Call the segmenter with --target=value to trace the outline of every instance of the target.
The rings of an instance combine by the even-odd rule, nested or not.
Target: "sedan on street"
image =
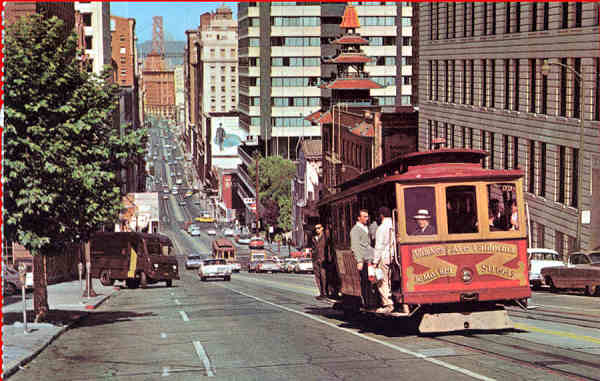
[[[217,232],[215,228],[210,228],[207,230],[207,234],[210,236],[216,236]]]
[[[185,265],[186,269],[194,269],[199,268],[202,263],[203,259],[204,259],[208,256],[206,255],[195,254],[191,254],[187,256],[187,257]]]
[[[294,268],[294,273],[313,273],[313,268],[312,259],[300,259]]]
[[[224,229],[223,233],[225,237],[233,237],[234,235],[234,230],[230,228],[225,228],[227,229]]]
[[[231,268],[224,259],[205,259],[199,267],[198,274],[202,281],[205,281],[210,278],[222,278],[226,281],[231,281]]]
[[[281,272],[281,267],[276,261],[270,260],[266,260],[261,262],[256,266],[256,273],[263,273],[267,272],[270,273]]]

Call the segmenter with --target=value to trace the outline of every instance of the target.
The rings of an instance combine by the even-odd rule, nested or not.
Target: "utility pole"
[[[255,171],[255,191],[256,219],[256,230],[258,234],[259,228],[259,167],[258,154],[255,159],[256,170]]]

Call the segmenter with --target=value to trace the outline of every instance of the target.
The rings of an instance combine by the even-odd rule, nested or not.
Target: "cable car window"
[[[435,207],[435,191],[434,187],[417,187],[413,188],[408,188],[404,190],[407,235],[433,235],[437,234],[436,214]]]
[[[446,199],[448,234],[460,234],[475,233],[479,232],[479,226],[477,218],[477,209],[476,190],[475,186],[452,186],[446,188]]]
[[[498,231],[519,230],[519,219],[516,196],[516,188],[514,184],[510,183],[497,183],[488,185],[488,214],[490,231]]]

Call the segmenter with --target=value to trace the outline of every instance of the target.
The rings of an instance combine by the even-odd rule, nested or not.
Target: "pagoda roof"
[[[310,121],[310,122],[314,122],[320,118],[323,113],[319,110],[319,111],[314,112],[305,117],[304,119]]]
[[[358,35],[344,35],[333,41],[334,44],[344,44],[363,45],[368,45],[369,41],[362,37]]]
[[[363,78],[336,78],[333,82],[323,85],[322,88],[333,89],[349,90],[362,89],[378,89],[384,87],[369,79]]]
[[[340,28],[359,28],[360,24],[357,11],[356,10],[353,5],[347,5],[345,9],[341,24],[340,23]]]
[[[338,56],[332,59],[330,63],[340,64],[363,63],[367,63],[371,61],[371,59],[362,53],[343,53]]]

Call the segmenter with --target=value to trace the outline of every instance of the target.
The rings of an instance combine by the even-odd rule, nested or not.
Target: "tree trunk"
[[[88,294],[88,287],[89,289],[89,297],[96,297],[97,293],[93,290],[91,272],[91,247],[89,239],[84,245],[84,249],[86,276],[85,281],[86,287],[82,296],[87,298]],[[87,283],[89,278],[89,284]]]
[[[46,268],[46,259],[45,255],[38,253],[33,253],[33,272],[34,294],[33,300],[34,304],[34,308],[35,322],[39,322],[44,321],[45,317],[49,310],[47,289]]]

